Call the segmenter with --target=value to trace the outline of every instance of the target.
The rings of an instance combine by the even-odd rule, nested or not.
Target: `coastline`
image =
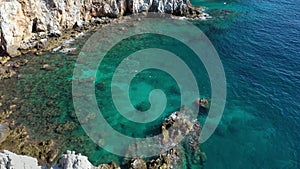
[[[104,18],[120,18],[127,15],[152,12],[171,14],[178,16],[186,16],[190,18],[203,18],[203,8],[193,6],[188,0],[180,1],[173,1],[164,3],[162,0],[144,2],[142,3],[136,0],[121,0],[116,3],[116,0],[102,1],[96,1],[90,0],[82,2],[75,0],[71,0],[67,2],[44,1],[20,0],[8,1],[0,2],[0,11],[6,11],[6,13],[0,13],[0,56],[10,56],[12,57],[19,56],[27,51],[38,49],[43,49],[49,38],[60,38],[65,30],[88,30],[90,25],[105,23],[106,22]]]
[[[83,37],[89,36],[89,34],[106,25],[112,22],[121,22],[126,19],[127,16],[121,16],[109,18],[105,16],[92,18],[89,22],[85,22],[79,25],[77,21],[75,23],[71,28],[63,31],[58,29],[56,31],[44,32],[39,32],[33,35],[31,38],[21,42],[23,47],[19,48],[10,55],[6,51],[2,51],[0,57],[0,80],[14,78],[21,79],[23,76],[18,74],[18,68],[27,64],[30,60],[22,56],[30,55],[34,55],[35,58],[49,52],[54,53],[66,53],[70,55],[75,55],[79,53],[78,49],[72,47],[73,42]],[[49,164],[54,162],[59,157],[61,152],[57,148],[57,146],[53,140],[48,140],[40,142],[29,141],[30,139],[29,135],[26,130],[26,127],[15,124],[15,121],[11,121],[10,116],[18,107],[17,103],[18,97],[12,104],[5,108],[5,111],[0,115],[3,115],[0,123],[7,124],[11,128],[8,140],[19,140],[9,147],[14,152],[24,154],[39,158],[39,163],[42,158],[43,164]],[[202,8],[197,8],[198,12],[197,14],[190,15],[190,14],[179,16],[174,15],[174,19],[180,19],[203,20],[210,19],[210,16],[203,11]],[[39,69],[44,70],[52,70],[51,66],[45,64]],[[20,151],[20,148],[25,145],[28,146],[25,151]],[[0,101],[1,105],[6,102],[5,99]],[[145,11],[142,15],[146,15]],[[13,147],[18,144],[20,146]]]
[[[91,22],[80,27],[77,27],[60,31],[59,35],[55,36],[43,34],[38,34],[33,36],[31,40],[26,40],[26,43],[28,43],[27,47],[22,49],[18,48],[17,53],[20,53],[17,55],[10,55],[4,51],[0,52],[0,81],[4,79],[8,79],[13,76],[17,76],[18,68],[27,64],[29,60],[25,58],[24,60],[21,56],[29,55],[33,55],[37,57],[42,55],[47,52],[54,53],[64,53],[74,55],[78,54],[80,49],[72,47],[72,44],[77,40],[81,38],[85,38],[90,36],[94,32],[111,23],[125,22],[128,18],[129,20],[131,16],[121,16],[117,18],[100,17],[102,18],[92,18]],[[184,20],[202,20],[204,21],[213,18],[208,14],[203,12],[202,14],[197,16],[193,18],[185,16],[179,16],[171,15],[167,14],[167,17],[172,17],[173,19]],[[141,17],[147,17],[147,13],[142,13],[134,15]],[[45,68],[42,67],[41,69],[47,69],[45,64]]]
[[[101,164],[95,168],[88,160],[88,157],[77,154],[73,151],[67,151],[67,154],[59,155],[59,150],[54,148],[55,143],[53,140],[40,143],[28,142],[28,135],[25,127],[17,127],[16,131],[9,131],[8,126],[4,126],[4,122],[0,127],[0,129],[7,128],[7,137],[0,141],[3,143],[0,147],[4,145],[4,148],[8,144],[13,144],[14,139],[20,142],[19,146],[29,146],[25,148],[29,150],[28,154],[33,156],[36,158],[26,155],[19,155],[7,150],[0,151],[0,168],[7,169],[11,168],[38,169],[73,169],[77,168],[88,169],[105,169],[109,168],[114,169],[120,169],[120,166],[114,162],[107,164]],[[182,152],[185,149],[191,149],[195,153],[192,157],[193,161],[198,164],[203,168],[207,159],[206,154],[200,150],[199,141],[198,141],[201,129],[200,125],[196,119],[190,119],[188,116],[189,113],[193,113],[193,110],[183,107],[182,109],[170,115],[162,125],[162,137],[159,141],[162,147],[167,147],[180,137],[186,137],[183,142],[183,145],[179,144],[167,151],[157,156],[147,160],[140,158],[126,158],[125,156],[123,167],[133,169],[160,169],[177,168],[181,166],[185,158]],[[135,145],[132,145],[132,147],[128,147],[128,153],[135,153]],[[10,137],[14,135],[20,136],[18,138]],[[37,152],[37,147],[42,148]],[[48,162],[44,164],[43,159]],[[35,154],[30,154],[33,150]],[[187,133],[182,135],[178,133]],[[25,154],[22,151],[18,153]],[[13,151],[18,151],[17,148]]]
[[[49,167],[58,159],[63,156],[56,141],[52,140],[35,141],[31,139],[26,127],[17,123],[11,115],[20,110],[21,106],[18,102],[21,98],[12,98],[16,95],[6,96],[1,91],[0,108],[1,117],[0,120],[0,124],[6,125],[6,129],[4,133],[3,142],[1,137],[0,151],[5,150],[9,154],[8,150],[21,155],[27,155],[36,158],[39,165],[45,165]],[[18,69],[23,66],[27,66],[28,62],[31,62],[30,58],[26,56],[35,57],[41,57],[46,53],[50,54],[50,53],[54,54],[63,53],[71,56],[78,54],[79,48],[74,47],[74,43],[81,40],[83,38],[87,38],[98,29],[110,23],[116,23],[126,21],[127,16],[116,18],[109,18],[105,17],[100,19],[89,25],[87,25],[81,28],[76,28],[62,32],[59,37],[48,37],[47,42],[43,48],[33,48],[21,51],[22,55],[17,57],[2,57],[0,68],[4,69],[5,74],[1,76],[2,82],[9,83],[22,78],[22,74],[19,74]],[[45,63],[40,69],[40,71],[50,71],[56,68]],[[65,132],[72,128],[73,123],[67,123],[61,130],[60,132]],[[151,160],[152,162],[157,160],[162,161],[163,156]],[[187,18],[177,17],[174,19],[189,19]],[[10,84],[12,92],[16,89]],[[128,165],[133,165],[134,160],[128,163]],[[6,158],[5,151],[2,158]],[[207,157],[198,157],[199,160]],[[201,156],[206,156],[201,153],[203,153],[200,150]],[[165,168],[170,168],[163,164]],[[144,13],[141,17],[145,17]],[[203,165],[205,160],[202,161]],[[76,153],[70,153],[74,155]]]
[[[210,21],[190,21],[207,35],[217,49],[225,69],[228,87],[227,104],[222,120],[212,137],[201,145],[201,149],[206,153],[209,159],[205,164],[205,168],[231,169],[274,168],[297,168],[299,164],[299,147],[297,143],[299,139],[299,132],[294,129],[299,128],[299,96],[294,93],[299,93],[300,89],[298,84],[299,74],[297,74],[300,61],[298,55],[299,31],[299,1],[292,2],[288,1],[277,2],[271,1],[232,1],[228,0],[226,5],[221,1],[215,0],[209,1],[205,0],[199,1],[191,0],[192,4],[208,7],[204,9],[214,18]],[[46,141],[53,138],[59,141],[61,137],[52,137],[52,133],[61,132],[72,140],[70,144],[76,146],[70,146],[62,150],[57,157],[57,164],[62,155],[71,150],[86,156],[91,163],[96,166],[114,161],[118,164],[123,164],[120,159],[105,153],[81,136],[82,131],[75,129],[75,133],[70,133],[71,123],[66,123],[62,120],[75,121],[71,111],[65,111],[64,107],[70,109],[65,98],[68,87],[61,87],[68,84],[69,77],[72,61],[77,55],[72,55],[73,51],[67,54],[59,52],[51,53],[47,51],[40,56],[34,52],[15,57],[10,57],[9,64],[11,70],[4,70],[5,74],[16,73],[11,77],[0,81],[0,116],[5,117],[9,115],[6,124],[10,121],[9,128],[13,131],[17,126],[26,125],[30,143],[44,144],[40,141]],[[70,47],[80,49],[77,45],[84,41],[89,34],[74,41],[75,45]],[[49,70],[39,70],[46,64],[50,65]],[[225,17],[230,11],[234,12],[234,16]],[[191,155],[190,151],[182,151],[183,155]],[[49,94],[47,90],[55,91],[53,95]],[[188,167],[198,169],[198,165]],[[44,105],[50,106],[48,111]],[[100,90],[106,86],[99,86]],[[19,134],[21,138],[27,136]],[[21,144],[20,148],[28,144]],[[0,134],[0,143],[3,139]],[[2,58],[6,63],[7,58]],[[57,90],[62,90],[60,95]],[[19,152],[13,152],[19,154],[24,154]],[[58,105],[58,101],[63,103]],[[55,106],[60,106],[61,110]],[[39,124],[44,127],[39,128]]]

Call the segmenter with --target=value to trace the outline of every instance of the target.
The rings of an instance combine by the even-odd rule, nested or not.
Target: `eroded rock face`
[[[7,54],[11,56],[17,56],[21,54],[18,49],[24,50],[30,48],[35,47],[41,35],[60,36],[62,30],[80,26],[91,21],[95,17],[103,17],[105,16],[114,18],[122,16],[127,12],[128,13],[153,12],[168,13],[178,15],[193,15],[201,12],[202,8],[196,8],[192,6],[188,0],[10,0],[8,1],[4,0],[0,2],[0,54]],[[36,39],[33,41],[29,41],[32,39]]]
[[[130,12],[134,14],[144,12],[152,12],[165,13],[183,16],[190,16],[198,13],[198,14],[202,12],[202,8],[192,6],[192,4],[188,1],[190,0],[128,0],[128,8]]]
[[[68,151],[67,154],[64,154],[61,159],[59,164],[55,167],[53,168],[66,169],[92,169],[93,167],[93,165],[89,162],[87,157],[85,156],[79,155],[81,154],[76,155],[75,152]]]

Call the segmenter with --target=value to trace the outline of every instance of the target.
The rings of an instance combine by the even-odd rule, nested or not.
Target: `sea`
[[[223,65],[226,77],[227,93],[225,108],[220,123],[211,137],[200,145],[202,151],[207,154],[206,169],[300,169],[300,163],[300,13],[300,0],[283,0],[279,1],[271,0],[191,0],[192,4],[205,7],[207,12],[214,18],[206,21],[196,20],[190,21],[196,26],[207,36],[215,48]],[[63,53],[47,53],[42,56],[30,56],[30,62],[19,70],[23,77],[18,80],[16,91],[21,99],[21,108],[19,113],[14,116],[18,123],[27,126],[32,139],[38,140],[53,139],[60,145],[61,153],[72,150],[87,156],[94,165],[114,161],[121,165],[124,159],[105,150],[91,140],[80,125],[74,109],[72,97],[72,76],[77,56]],[[149,109],[150,105],[148,99],[149,92],[155,88],[162,88],[168,98],[168,106],[160,118],[148,124],[140,124],[131,122],[119,114],[112,105],[109,75],[105,71],[109,72],[113,71],[117,63],[132,50],[145,49],[151,47],[160,47],[178,54],[188,61],[192,54],[184,53],[185,47],[166,37],[159,37],[149,34],[127,39],[109,53],[107,62],[103,62],[102,69],[96,74],[100,83],[95,82],[96,88],[95,92],[99,108],[103,110],[105,118],[114,129],[129,136],[142,138],[158,134],[164,118],[180,108],[180,97],[179,86],[173,78],[157,70],[142,71],[132,82],[130,87],[132,102],[136,108],[142,111]],[[192,67],[202,70],[198,75],[200,87],[202,92],[200,97],[211,97],[209,78],[202,64],[194,61]],[[45,63],[53,66],[57,69],[50,71],[44,71],[39,68]],[[200,169],[200,165],[187,162],[182,168]],[[88,38],[81,38],[73,46],[81,48]],[[206,118],[205,113],[198,116],[200,121]],[[186,150],[186,154],[193,153]]]

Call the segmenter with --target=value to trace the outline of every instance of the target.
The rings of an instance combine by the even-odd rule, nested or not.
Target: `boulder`
[[[89,162],[87,157],[80,154],[75,154],[75,152],[73,151],[68,151],[67,154],[62,155],[62,157],[58,165],[59,169],[93,169],[94,166]]]
[[[48,71],[53,70],[56,68],[52,66],[49,65],[49,64],[45,64],[39,69]]]
[[[5,150],[2,152],[0,152],[0,169],[43,169],[43,167],[39,166],[38,163],[37,159],[27,156],[22,155],[18,155],[9,151]]]

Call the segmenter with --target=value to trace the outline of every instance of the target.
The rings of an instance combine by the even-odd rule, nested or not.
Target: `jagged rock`
[[[166,128],[166,126],[162,126],[162,132],[163,138],[162,142],[163,144],[167,144],[169,140],[169,132]]]
[[[84,0],[70,0],[66,1],[62,0],[51,1],[37,0],[10,0],[8,1],[0,1],[0,53],[6,53],[11,56],[17,56],[21,54],[20,49],[24,50],[35,47],[37,45],[38,39],[34,39],[36,35],[47,34],[51,37],[60,37],[62,34],[61,30],[71,29],[75,26],[81,28],[86,23],[90,22],[93,17],[110,17],[114,18],[122,16],[127,11],[134,14],[148,11],[153,12],[168,13],[176,15],[192,16],[202,13],[202,8],[197,8],[192,6],[189,0]]]
[[[132,161],[130,165],[129,169],[147,169],[147,167],[146,162],[142,159],[136,159]]]
[[[75,152],[71,151],[68,151],[67,154],[62,155],[62,157],[58,165],[57,166],[61,169],[93,169],[94,166],[89,162],[87,157],[80,154],[76,155]]]
[[[67,154],[63,154],[59,162],[53,165],[50,169],[120,169],[120,168],[116,163],[112,162],[109,164],[102,164],[97,167],[94,166],[89,162],[87,157],[80,154],[75,154],[75,152],[73,151],[67,151]],[[35,158],[29,156],[19,155],[16,154],[12,152],[5,150],[2,152],[0,152],[0,169],[47,169],[48,167],[38,165],[38,160]],[[143,168],[138,168],[141,169]]]
[[[22,59],[18,60],[12,63],[14,64],[12,66],[15,68],[20,68],[18,67],[23,66],[27,64],[28,62],[28,60],[26,59]]]
[[[93,18],[92,17],[91,22],[96,24],[100,24],[104,23],[104,20],[101,18]]]
[[[10,57],[8,56],[4,57],[0,57],[0,64],[4,65],[6,62],[10,60]]]
[[[197,106],[201,106],[202,108],[209,109],[209,105],[210,99],[208,98],[201,98],[199,99],[200,98],[196,99],[195,104]]]
[[[61,31],[56,28],[55,28],[51,30],[49,34],[49,37],[60,37],[62,33],[61,32]]]
[[[166,144],[171,141],[176,139],[179,135],[187,135],[187,140],[183,146],[189,152],[193,152],[191,156],[186,158],[196,164],[201,164],[202,167],[207,159],[206,154],[200,151],[199,142],[199,138],[201,127],[198,121],[187,116],[194,112],[193,111],[184,107],[183,106],[179,112],[174,112],[170,117],[166,118],[162,126],[162,131],[169,129],[166,141]],[[175,147],[163,153],[151,160],[147,162],[140,158],[132,160],[126,162],[129,169],[165,169],[174,168],[174,166],[179,166],[181,162],[181,157],[179,147]],[[100,165],[96,167],[89,162],[87,157],[80,154],[76,154],[72,151],[68,151],[67,154],[62,155],[61,159],[57,163],[53,165],[51,169],[121,169],[118,165],[114,163]],[[22,165],[23,168],[44,168],[37,165],[37,159],[25,156],[22,156],[6,151],[4,153],[0,153],[0,169],[10,169],[11,165]],[[31,154],[43,161],[47,160],[47,164],[52,164],[55,160],[59,153],[58,151],[53,151],[53,141],[49,141],[47,142],[42,142],[37,145],[24,144],[31,150],[39,150],[36,152],[20,151],[23,154]],[[20,131],[15,130],[15,132],[9,135],[10,140],[20,141],[24,143],[26,142],[28,134],[24,128],[20,128]],[[21,164],[15,164],[16,159],[20,161],[25,161]],[[10,144],[12,141],[6,141],[2,143]],[[13,143],[13,145],[22,145],[19,143]],[[14,159],[9,164],[8,163],[9,159]],[[17,151],[19,150],[14,147],[13,150]],[[65,124],[72,127],[72,124]],[[64,124],[62,128],[66,127]],[[15,138],[11,136],[16,135]],[[39,156],[43,154],[42,158]]]
[[[38,167],[38,163],[37,159],[33,158],[28,156],[18,155],[14,153],[5,150],[2,152],[0,152],[0,169],[43,169],[43,167],[39,166]]]
[[[80,154],[77,154],[73,151],[67,151],[67,154],[62,155],[61,159],[57,164],[53,165],[52,169],[120,169],[120,168],[117,164],[113,162],[109,164],[102,164],[97,167],[94,166],[89,162],[87,157]]]
[[[39,49],[44,49],[46,46],[46,42],[47,44],[48,39],[44,38],[44,39],[39,40],[36,45],[36,48]]]

